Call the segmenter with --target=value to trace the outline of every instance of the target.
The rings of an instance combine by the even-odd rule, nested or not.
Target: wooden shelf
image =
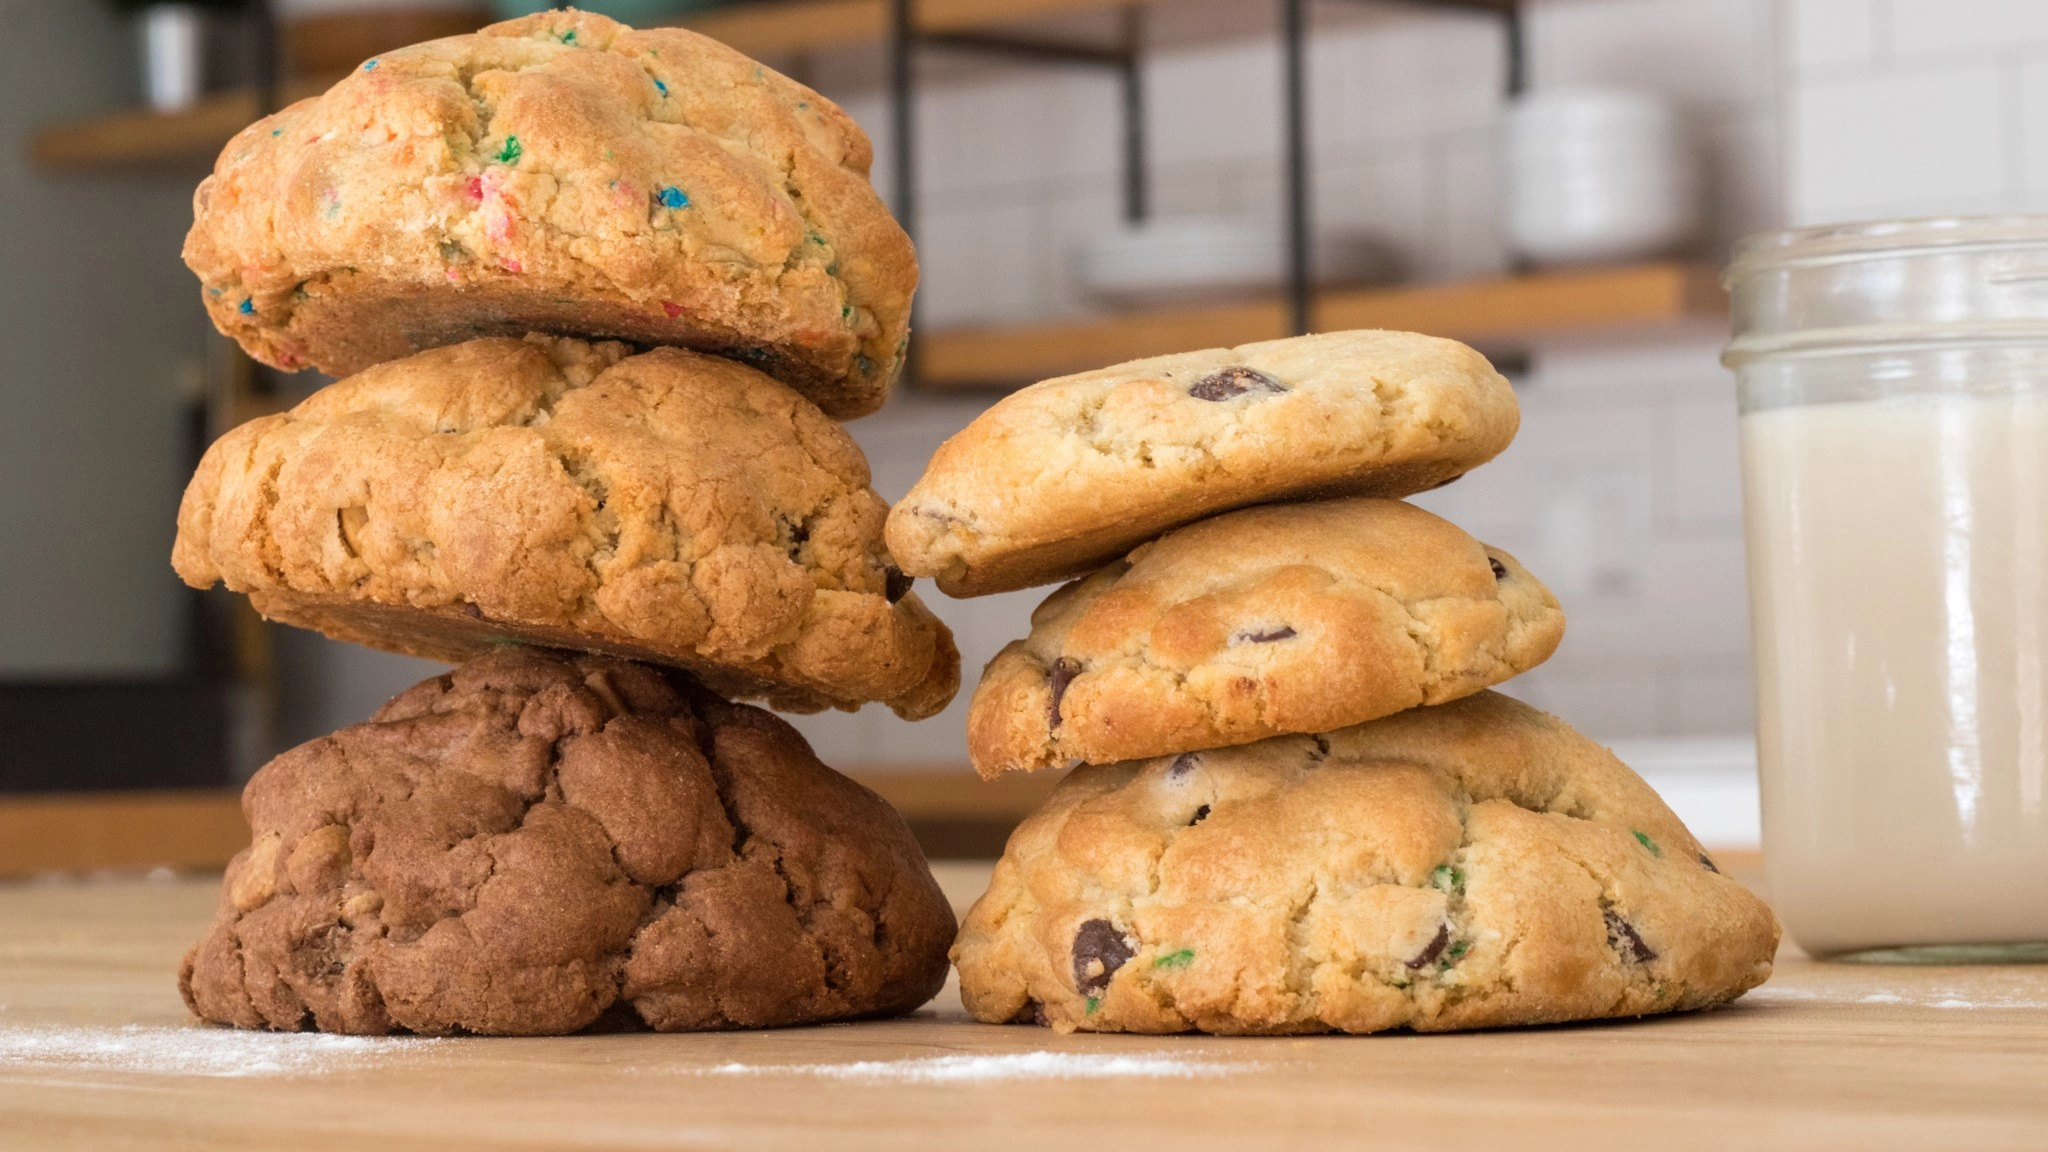
[[[137,166],[207,166],[231,137],[261,114],[254,91],[242,90],[212,95],[187,112],[164,114],[138,109],[48,126],[35,134],[30,153],[37,166],[58,171]],[[740,4],[694,15],[676,23],[717,39],[751,56],[775,57],[882,40],[888,31],[888,0],[782,0],[778,2]],[[961,32],[1048,17],[1125,7],[1129,0],[919,0],[916,18],[918,30],[929,33]],[[281,105],[321,92],[337,78],[295,83],[279,96]],[[1180,0],[1143,0],[1154,7]]]
[[[140,109],[51,125],[36,132],[31,141],[30,158],[40,168],[57,172],[146,167],[210,167],[218,153],[236,133],[263,115],[255,90],[239,90],[208,96],[188,112],[166,114]],[[280,107],[321,92],[331,84],[331,80],[294,82],[279,91]]]
[[[887,36],[888,0],[785,0],[778,2],[739,5],[694,15],[677,22],[756,57],[788,55],[879,40]],[[918,0],[913,19],[918,32],[955,33],[1038,19],[1129,7],[1129,0]],[[1179,0],[1141,0],[1149,7],[1166,6]]]
[[[239,90],[209,96],[189,111],[165,115],[140,108],[50,125],[34,133],[30,151],[35,165],[51,171],[69,171],[152,166],[208,166],[233,135],[262,114],[254,90]],[[887,0],[785,0],[781,2],[741,4],[696,15],[678,22],[750,55],[772,57],[881,40],[887,32]],[[961,32],[1033,19],[1123,7],[1129,0],[919,0],[917,18],[918,30],[931,33]],[[321,92],[337,78],[293,83],[280,93],[280,106]],[[1143,0],[1154,6],[1179,0]]]
[[[210,96],[189,111],[167,115],[140,108],[47,126],[34,135],[29,152],[38,167],[58,171],[147,166],[208,166],[232,135],[261,115],[256,92],[242,89]],[[712,10],[676,21],[753,56],[777,57],[882,40],[888,31],[888,0],[772,0]],[[1033,20],[1126,8],[1131,0],[917,0],[915,22],[920,32],[942,34],[994,28]],[[280,106],[321,92],[336,78],[290,83],[280,94]],[[1424,4],[1498,11],[1512,7],[1516,0],[1416,0]],[[1170,6],[1183,0],[1138,0],[1148,7]]]
[[[1495,352],[1516,351],[1539,337],[1640,331],[1724,323],[1727,302],[1711,268],[1673,262],[1516,276],[1448,284],[1331,292],[1321,295],[1316,311],[1316,329],[1391,328],[1461,339]],[[1278,338],[1287,335],[1286,304],[1275,299],[1227,306],[1136,313],[1038,325],[939,330],[922,335],[918,350],[920,384],[937,389],[1006,387],[1143,357]]]
[[[744,4],[688,17],[678,23],[713,37],[751,55],[766,56],[794,54],[883,39],[888,23],[888,0],[787,0],[777,3]],[[1130,7],[1130,0],[917,0],[914,19],[918,31],[929,33],[956,33],[1043,18]],[[1513,7],[1517,0],[1417,0],[1420,4],[1500,12]],[[1179,0],[1139,0],[1147,7],[1167,6]]]

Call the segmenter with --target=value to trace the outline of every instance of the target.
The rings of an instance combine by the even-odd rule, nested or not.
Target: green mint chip
[[[522,147],[516,135],[508,135],[495,159],[499,162],[506,164],[516,164],[522,155]]]
[[[1184,968],[1193,960],[1195,954],[1192,949],[1183,948],[1179,950],[1159,956],[1154,961],[1154,968]]]
[[[1465,876],[1462,871],[1445,864],[1433,870],[1430,879],[1431,885],[1440,890],[1448,892],[1463,889]]]
[[[1086,1012],[1091,1015],[1095,1013],[1099,1007],[1101,998],[1098,996],[1090,996],[1086,998]]]
[[[1661,850],[1651,837],[1640,831],[1631,829],[1632,833],[1636,840],[1655,857],[1661,857]]]

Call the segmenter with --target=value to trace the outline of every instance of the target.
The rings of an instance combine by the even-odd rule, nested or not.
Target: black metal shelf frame
[[[1108,47],[987,33],[924,33],[915,26],[915,0],[890,0],[888,52],[890,78],[894,211],[906,231],[916,235],[915,56],[919,48],[956,50],[1029,61],[1114,69],[1121,83],[1122,206],[1127,220],[1142,221],[1149,211],[1142,74],[1143,8],[1135,4],[1124,9],[1122,43]],[[1314,324],[1313,209],[1310,194],[1306,53],[1309,30],[1309,0],[1278,0],[1281,31],[1283,104],[1283,191],[1287,294],[1291,331],[1305,335]],[[1505,92],[1510,98],[1522,92],[1526,78],[1522,15],[1518,4],[1491,3],[1486,0],[1408,0],[1421,6],[1493,11],[1502,16],[1506,38]]]

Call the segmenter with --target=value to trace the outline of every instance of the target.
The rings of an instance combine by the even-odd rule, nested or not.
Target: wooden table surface
[[[1059,1035],[1037,1028],[975,1025],[963,1016],[953,988],[909,1020],[751,1033],[384,1041],[239,1033],[196,1025],[173,989],[173,966],[212,908],[213,879],[66,881],[0,885],[0,1149],[52,1148],[761,1148],[1163,1148],[1363,1145],[1433,1149],[1970,1148],[2048,1148],[2048,967],[1906,968],[1812,963],[1787,950],[1771,983],[1725,1010],[1635,1022],[1452,1035],[1254,1039]],[[968,901],[986,881],[986,865],[940,865],[949,894]]]

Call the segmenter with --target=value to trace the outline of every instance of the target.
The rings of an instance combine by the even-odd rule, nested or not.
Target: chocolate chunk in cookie
[[[1200,400],[1218,402],[1251,393],[1278,394],[1288,391],[1282,383],[1267,373],[1240,364],[1219,369],[1204,376],[1189,387],[1189,395]]]
[[[1611,909],[1602,909],[1610,946],[1622,957],[1634,963],[1648,963],[1657,959],[1657,953],[1649,947],[1635,927]]]
[[[1097,918],[1082,923],[1076,933],[1072,947],[1072,969],[1076,988],[1085,996],[1099,994],[1119,970],[1136,952],[1124,934],[1108,920]]]

